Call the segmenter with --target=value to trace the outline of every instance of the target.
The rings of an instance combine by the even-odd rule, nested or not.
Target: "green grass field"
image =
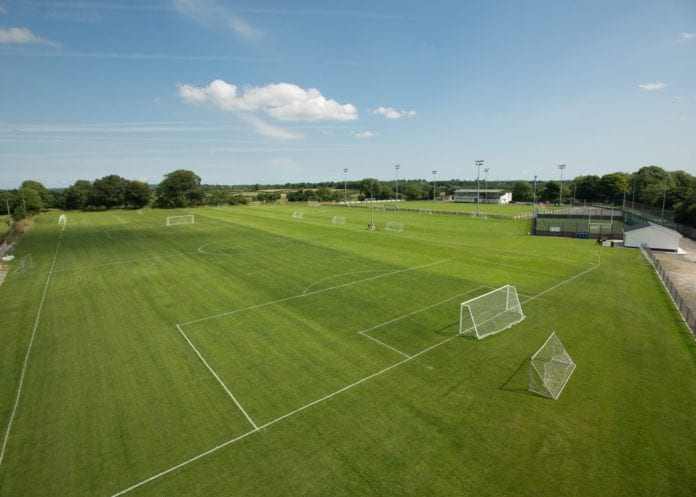
[[[462,212],[468,212],[472,213],[476,212],[476,204],[470,203],[448,202],[418,201],[399,201],[399,208],[413,209],[434,210]],[[479,212],[482,213],[512,216],[523,214],[531,214],[534,206],[522,204],[482,204],[479,205]],[[375,205],[379,204],[393,207],[394,201],[390,202],[376,202]],[[548,207],[553,209],[555,207]]]
[[[528,220],[501,220],[387,211],[375,212],[376,224],[403,223],[403,232],[367,231],[371,210],[335,207],[255,206],[167,211],[158,210],[70,213],[64,233],[57,225],[58,213],[43,214],[17,248],[17,256],[32,253],[33,267],[23,273],[11,273],[0,289],[0,429],[5,441],[0,462],[0,497],[164,496],[488,496],[576,495],[581,496],[691,496],[696,485],[696,346],[650,266],[637,251],[598,247],[590,240],[530,237]],[[483,340],[457,336],[460,302],[504,284],[516,285],[527,318],[515,327]],[[528,359],[554,330],[578,366],[557,402],[526,391]],[[193,213],[196,224],[165,227],[166,216]],[[332,224],[333,216],[346,216],[346,224]]]

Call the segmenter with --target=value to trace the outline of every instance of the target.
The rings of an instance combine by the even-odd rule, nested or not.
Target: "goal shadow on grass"
[[[533,396],[537,396],[532,392],[530,392],[528,388],[529,384],[529,369],[530,359],[528,358],[522,361],[522,362],[512,374],[499,388],[499,390],[528,395]]]

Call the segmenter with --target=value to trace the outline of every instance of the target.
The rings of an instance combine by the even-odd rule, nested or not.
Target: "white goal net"
[[[61,214],[59,217],[58,224],[63,226],[63,229],[66,225],[67,221],[66,215],[65,214]]]
[[[33,265],[31,253],[27,253],[26,255],[22,256],[15,269],[15,273],[25,272],[29,267],[30,269]]]
[[[194,224],[195,220],[194,215],[183,215],[181,216],[170,216],[166,218],[166,226],[169,226],[183,224]]]
[[[404,227],[403,223],[395,222],[387,222],[385,225],[385,231],[396,232],[403,232],[404,228]]]
[[[333,216],[332,220],[331,221],[332,224],[345,224],[346,222],[346,217],[344,216]]]
[[[459,334],[472,335],[479,339],[498,333],[520,322],[525,318],[515,286],[506,285],[460,304],[460,323]]]
[[[301,211],[294,211],[292,215],[292,218],[297,219],[303,219],[303,212]]]
[[[553,332],[542,346],[532,357],[530,361],[528,389],[537,394],[555,399],[558,399],[574,370],[576,366],[562,344],[555,332]]]
[[[589,233],[604,233],[608,234],[612,232],[612,223],[588,223],[588,229]]]

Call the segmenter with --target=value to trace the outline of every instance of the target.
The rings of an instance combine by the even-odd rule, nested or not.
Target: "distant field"
[[[476,212],[476,204],[467,203],[449,202],[417,201],[404,201],[399,203],[400,208],[448,211],[469,212]],[[507,204],[503,205],[497,204],[479,204],[479,213],[499,214],[513,216],[521,214],[531,214],[533,211],[533,206],[524,204]],[[387,206],[394,206],[394,201],[390,202],[378,202]],[[553,207],[549,207],[545,209],[556,209]]]
[[[77,213],[69,213],[65,232],[59,229],[56,213],[43,214],[17,248],[17,256],[32,252],[33,268],[10,274],[0,290],[0,432],[4,439],[0,461],[0,497],[104,497],[328,496],[530,496],[547,495],[610,496],[692,496],[696,483],[696,346],[651,268],[637,251],[599,247],[591,240],[529,237],[530,220],[503,220],[375,210],[376,231],[369,231],[370,209],[285,205]],[[510,329],[480,341],[457,335],[460,302],[505,284],[516,285],[527,319]],[[559,400],[553,401],[527,392],[528,359],[555,330],[578,367]],[[196,223],[166,227],[166,216],[194,214]],[[387,222],[403,231],[386,231]]]

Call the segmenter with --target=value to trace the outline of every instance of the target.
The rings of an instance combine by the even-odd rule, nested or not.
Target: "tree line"
[[[36,180],[25,180],[17,190],[0,190],[0,211],[10,213],[14,219],[20,219],[48,208],[83,210],[102,210],[116,208],[138,209],[147,206],[163,208],[193,207],[203,205],[231,205],[247,203],[248,199],[242,192],[253,192],[259,202],[272,203],[281,200],[280,190],[286,190],[286,199],[291,202],[322,201],[342,201],[347,194],[352,199],[392,199],[396,197],[397,184],[395,180],[385,181],[369,178],[345,182],[289,183],[282,185],[202,185],[200,177],[192,171],[180,169],[168,173],[158,185],[152,186],[137,180],[129,180],[116,175],[108,175],[92,181],[79,180],[67,188],[50,190]],[[595,202],[622,204],[625,199],[652,207],[673,210],[677,222],[696,227],[696,177],[684,171],[668,171],[652,164],[632,173],[615,172],[601,176],[583,175],[561,183],[557,181],[504,181],[478,182],[480,188],[510,190],[513,194],[513,201],[520,202],[544,201],[557,203],[561,198],[564,202]],[[477,187],[477,181],[451,179],[434,182],[423,179],[401,179],[398,183],[398,197],[404,200],[425,200],[453,194],[456,189]]]

